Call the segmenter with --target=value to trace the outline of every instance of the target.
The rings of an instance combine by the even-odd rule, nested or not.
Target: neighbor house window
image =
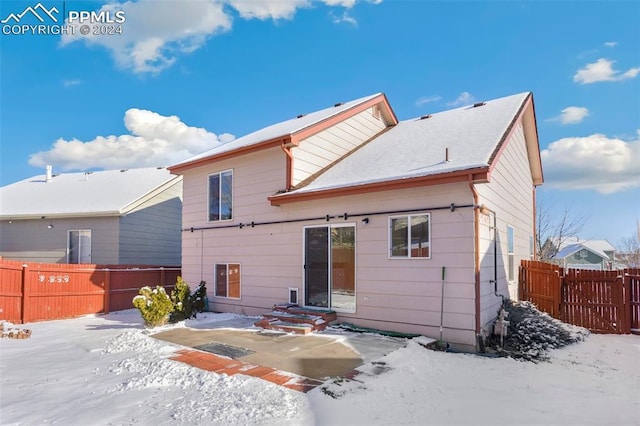
[[[508,266],[508,281],[513,282],[515,278],[514,242],[514,227],[507,225],[507,244]]]
[[[233,170],[228,170],[215,174],[209,175],[208,179],[209,210],[209,221],[219,221],[232,219],[232,196]]]
[[[240,264],[215,264],[215,297],[233,298],[240,299]]]
[[[389,218],[389,227],[390,257],[395,258],[430,258],[430,214],[416,214],[412,215],[394,216]]]
[[[74,264],[91,263],[91,230],[68,230],[67,253],[67,263]]]

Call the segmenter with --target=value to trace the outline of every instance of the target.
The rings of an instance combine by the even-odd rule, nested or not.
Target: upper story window
[[[228,170],[210,175],[208,176],[208,221],[214,221],[232,220],[232,204],[233,170]]]
[[[389,222],[390,258],[430,258],[430,215],[426,213],[420,214],[397,216],[390,217]]]

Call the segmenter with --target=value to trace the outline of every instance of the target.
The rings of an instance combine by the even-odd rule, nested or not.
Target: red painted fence
[[[614,333],[619,334],[640,333],[640,269],[629,269],[608,271],[564,269],[556,265],[533,261],[521,261],[519,281],[520,299],[533,302],[541,310],[565,322],[585,327],[595,333]]]
[[[20,323],[67,318],[94,313],[102,313],[133,308],[132,300],[141,287],[161,285],[168,290],[172,289],[181,272],[181,268],[171,267],[130,265],[56,264],[47,264],[15,261],[0,259],[0,319],[16,323]]]

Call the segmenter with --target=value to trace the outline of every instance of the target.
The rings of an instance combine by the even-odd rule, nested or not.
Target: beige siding
[[[508,142],[492,172],[490,184],[477,185],[480,197],[480,202],[496,212],[497,226],[497,242],[498,294],[517,300],[517,280],[518,266],[521,260],[530,258],[530,238],[534,233],[534,207],[532,190],[533,186],[522,124],[519,123]],[[480,225],[481,245],[481,324],[489,324],[496,317],[501,298],[494,296],[494,284],[489,282],[494,277],[493,244],[493,215],[481,215]],[[507,225],[514,227],[514,245],[515,281],[507,284]]]
[[[292,149],[294,159],[293,164],[293,184],[296,185],[326,167],[371,138],[387,127],[382,119],[373,116],[373,108],[369,108],[350,118],[302,141],[299,146]]]
[[[104,217],[102,218],[89,218],[29,220],[13,220],[11,224],[4,220],[0,224],[0,255],[8,259],[50,263],[67,263],[67,242],[69,230],[91,230],[92,246],[91,253],[92,263],[114,264],[118,262],[118,246],[119,230],[117,217]],[[47,228],[49,224],[53,225],[52,229]]]
[[[142,204],[133,211],[120,218],[119,264],[127,264],[181,265],[181,221],[182,199],[182,182],[178,181],[173,185]]]
[[[441,268],[446,266],[444,333],[449,342],[469,348],[475,345],[473,209],[465,208],[451,212],[447,209],[435,210],[430,208],[473,203],[467,184],[456,184],[376,193],[291,204],[275,207],[268,204],[267,197],[283,188],[285,180],[285,155],[280,149],[275,149],[189,170],[184,175],[183,227],[220,226],[243,223],[302,219],[317,217],[423,208],[431,214],[432,259],[388,259],[388,214],[369,214],[369,224],[362,223],[362,217],[332,218],[330,224],[354,224],[356,228],[356,278],[357,300],[355,313],[339,313],[340,320],[383,329],[421,333],[438,337],[440,320]],[[303,234],[305,226],[327,224],[325,219],[264,225],[189,231],[183,233],[183,277],[192,284],[206,280],[211,309],[248,314],[263,313],[277,303],[287,302],[288,287],[298,288],[303,298]],[[228,222],[206,223],[207,175],[230,168],[234,169],[234,219]],[[216,263],[241,263],[241,300],[214,297],[213,268]]]

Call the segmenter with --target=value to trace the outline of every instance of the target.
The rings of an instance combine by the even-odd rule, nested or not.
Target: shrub
[[[193,313],[193,317],[195,318],[197,313],[205,312],[208,308],[208,303],[206,293],[206,281],[201,281],[194,293],[190,296]]]
[[[162,286],[157,286],[153,289],[150,287],[146,286],[139,289],[139,294],[133,300],[133,304],[140,312],[146,326],[151,327],[160,326],[166,324],[169,318],[169,314],[173,311],[174,307],[172,302]]]
[[[170,316],[169,321],[173,323],[194,317],[191,293],[188,284],[180,277],[178,277],[174,288],[171,293],[171,300],[173,304],[173,311]]]

